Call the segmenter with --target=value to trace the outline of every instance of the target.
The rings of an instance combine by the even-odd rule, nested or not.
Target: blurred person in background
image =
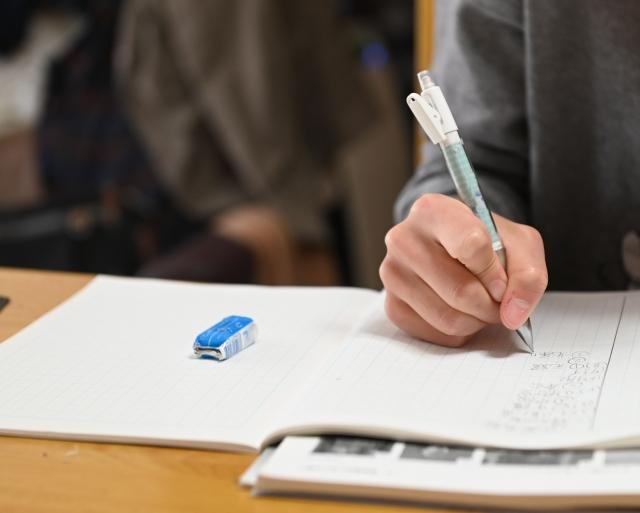
[[[329,270],[331,234],[325,217],[332,190],[331,161],[342,146],[365,130],[376,113],[358,77],[352,53],[327,3],[300,4],[291,0],[238,2],[65,0],[17,1],[0,1],[0,72],[14,75],[14,93],[0,99],[0,114],[5,121],[0,146],[0,203],[0,264],[17,265],[208,281],[287,283],[297,281],[297,261],[311,254]],[[13,107],[24,102],[23,83],[36,75],[43,88],[32,87],[29,114],[21,114]]]
[[[2,93],[0,100],[3,131],[0,146],[0,179],[3,185],[0,200],[0,262],[5,265],[127,274],[134,272],[139,262],[153,252],[143,241],[151,236],[154,223],[160,223],[167,201],[148,164],[145,152],[134,136],[112,85],[112,53],[119,2],[3,0],[0,13]]]

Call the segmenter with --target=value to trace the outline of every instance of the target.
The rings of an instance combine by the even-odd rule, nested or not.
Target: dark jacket
[[[445,0],[437,3],[437,36],[433,74],[447,98],[489,204],[497,212],[539,228],[544,240],[552,289],[625,289],[631,280],[623,264],[623,239],[634,231],[640,232],[640,50],[640,2],[622,0],[614,3],[601,0],[565,0],[560,2],[533,0]],[[454,192],[439,150],[427,148],[426,159],[404,191],[397,204],[397,218],[404,217],[413,201],[424,192]]]

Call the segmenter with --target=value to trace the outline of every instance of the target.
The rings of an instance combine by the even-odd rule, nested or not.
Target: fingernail
[[[504,314],[505,319],[510,326],[516,328],[521,326],[526,320],[531,306],[529,302],[512,296],[507,305]]]
[[[497,279],[489,283],[489,292],[493,299],[497,302],[501,302],[507,287],[507,283],[503,280]]]

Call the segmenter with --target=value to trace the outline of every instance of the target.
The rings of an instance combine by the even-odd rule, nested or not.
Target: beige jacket
[[[280,210],[300,238],[321,241],[326,235],[323,212],[332,159],[341,145],[360,132],[372,121],[372,106],[363,87],[351,49],[340,32],[326,2],[301,2],[294,0],[132,0],[124,4],[114,62],[119,84],[137,130],[163,183],[188,215],[205,218],[243,201],[266,202]]]

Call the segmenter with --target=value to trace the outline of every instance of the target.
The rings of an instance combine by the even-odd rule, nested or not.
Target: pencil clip
[[[438,110],[427,102],[422,96],[416,93],[411,93],[407,98],[407,103],[419,124],[433,144],[439,144],[445,140],[446,135],[442,128],[442,118]]]

